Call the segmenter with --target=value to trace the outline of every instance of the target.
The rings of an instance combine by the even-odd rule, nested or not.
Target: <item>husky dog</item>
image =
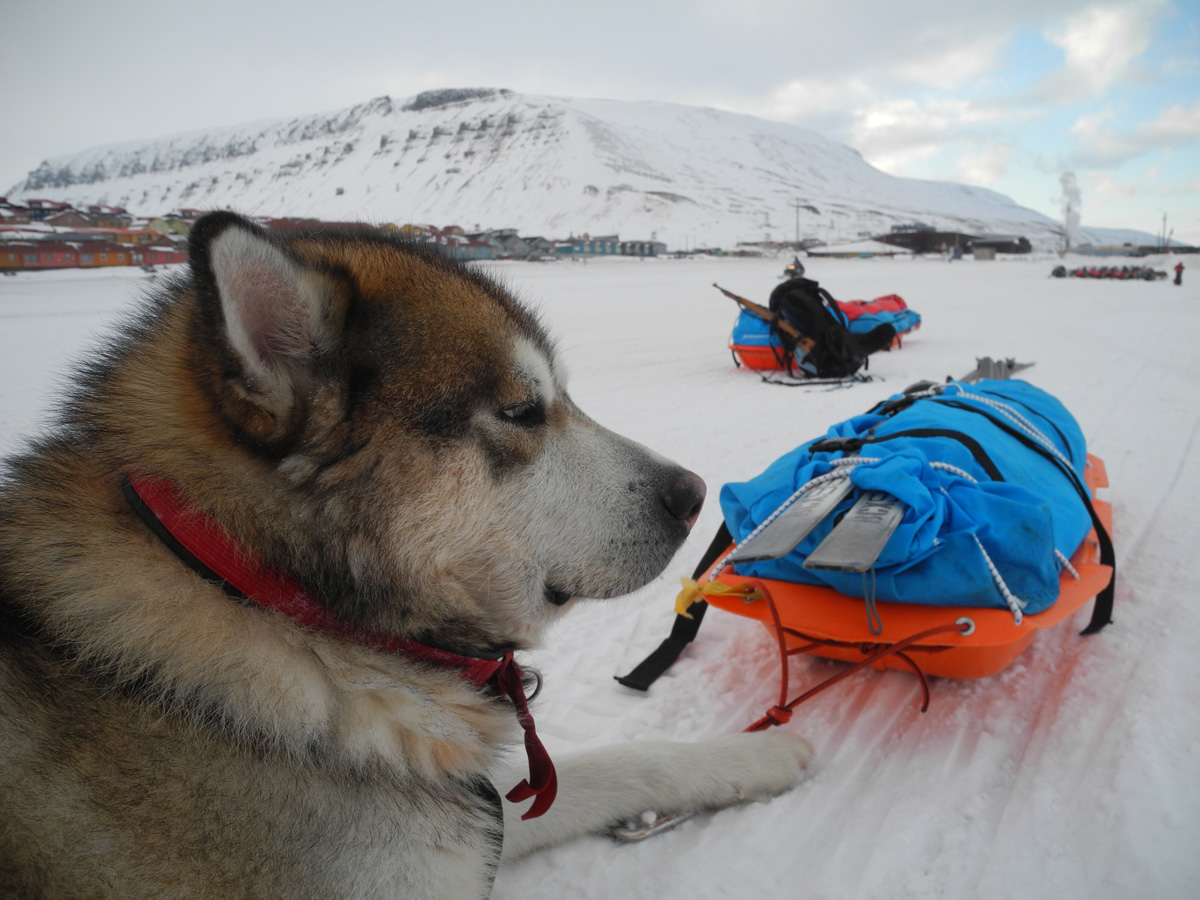
[[[551,762],[539,744],[513,652],[535,646],[544,627],[583,598],[609,598],[635,590],[660,574],[693,525],[705,493],[701,479],[591,421],[569,399],[552,346],[537,321],[498,284],[433,252],[367,232],[280,238],[231,213],[212,213],[191,232],[189,273],[162,289],[106,350],[82,369],[54,430],[7,463],[0,489],[0,895],[7,897],[420,897],[486,897],[499,862],[641,813],[715,808],[784,791],[799,780],[811,754],[804,740],[786,733],[731,735],[698,745],[638,744]],[[505,752],[523,734],[526,754]]]

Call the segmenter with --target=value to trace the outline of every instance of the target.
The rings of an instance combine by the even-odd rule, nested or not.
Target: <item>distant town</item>
[[[18,204],[0,196],[0,270],[7,272],[40,269],[83,268],[110,266],[152,266],[186,261],[186,243],[190,227],[205,211],[194,209],[178,209],[153,218],[135,218],[125,208],[95,205],[78,208],[68,203],[34,198]],[[269,231],[330,231],[373,228],[381,232],[401,235],[462,260],[514,259],[519,260],[544,260],[568,257],[612,256],[653,257],[667,254],[667,244],[653,240],[622,241],[617,235],[586,235],[557,239],[520,235],[515,228],[469,232],[457,225],[441,227],[431,225],[326,221],[313,218],[251,217]]]
[[[945,231],[917,222],[894,226],[889,233],[846,244],[827,246],[816,240],[741,243],[733,250],[697,247],[668,254],[667,244],[654,240],[621,240],[618,235],[581,235],[558,239],[520,235],[516,229],[466,230],[459,226],[325,221],[317,218],[254,217],[259,224],[271,231],[335,231],[367,228],[407,237],[460,260],[519,260],[536,261],[606,256],[645,257],[704,255],[752,256],[790,252],[816,256],[849,258],[930,254],[992,258],[996,253],[1025,254],[1032,250],[1029,240],[1019,235],[982,235]],[[153,266],[186,262],[188,232],[204,211],[184,208],[149,218],[137,218],[121,207],[90,205],[77,208],[69,203],[35,198],[18,204],[0,196],[0,272],[115,266]],[[1118,247],[1072,247],[1073,252],[1091,255],[1144,255],[1164,249],[1160,246],[1136,247],[1128,244]],[[1195,249],[1172,247],[1177,252]]]

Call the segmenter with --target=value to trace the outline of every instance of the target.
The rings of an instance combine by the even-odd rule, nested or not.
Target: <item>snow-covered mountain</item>
[[[13,200],[33,197],[121,206],[137,214],[159,214],[172,209],[229,207],[253,214],[494,228],[515,228],[525,235],[618,234],[624,239],[661,240],[674,249],[801,237],[836,242],[887,231],[893,225],[918,221],[952,231],[1023,234],[1037,246],[1058,246],[1061,224],[994,191],[956,184],[893,177],[873,168],[854,150],[799,127],[711,109],[661,103],[555,98],[488,89],[430,91],[401,102],[385,97],[335,112],[104,146],[46,161],[7,194]]]

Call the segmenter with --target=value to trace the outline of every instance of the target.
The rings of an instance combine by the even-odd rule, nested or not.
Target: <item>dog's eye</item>
[[[546,419],[545,410],[541,403],[535,400],[526,400],[503,407],[499,411],[500,418],[511,424],[526,428],[536,427],[544,423]]]

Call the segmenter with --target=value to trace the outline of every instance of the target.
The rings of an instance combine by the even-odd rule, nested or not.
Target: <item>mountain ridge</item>
[[[714,109],[656,102],[548,97],[492,88],[451,88],[397,100],[385,95],[343,109],[106,145],[46,160],[8,193],[11,200],[31,197],[125,207],[136,214],[164,212],[172,208],[234,208],[246,213],[501,228],[553,237],[587,233],[659,240],[672,246],[729,246],[741,241],[815,239],[832,242],[885,232],[895,225],[920,221],[944,230],[1026,235],[1035,246],[1050,248],[1061,244],[1061,224],[994,191],[959,184],[899,178],[874,169],[854,150],[804,128]]]

